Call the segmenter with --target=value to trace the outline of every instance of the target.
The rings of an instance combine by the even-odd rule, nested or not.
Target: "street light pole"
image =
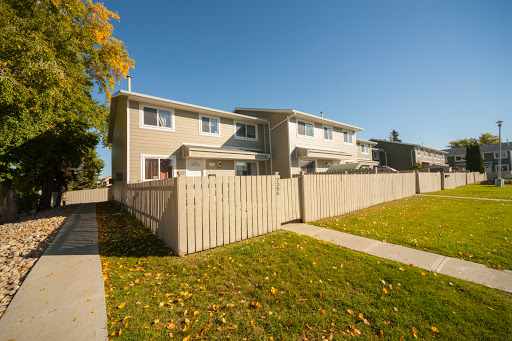
[[[499,128],[499,149],[498,168],[498,176],[495,182],[495,187],[504,187],[504,181],[501,177],[501,167],[502,169],[501,162],[501,128],[503,121],[499,121],[495,123],[497,123]]]

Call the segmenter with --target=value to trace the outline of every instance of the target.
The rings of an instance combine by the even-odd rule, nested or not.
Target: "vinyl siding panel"
[[[276,127],[271,132],[271,141],[272,149],[271,153],[272,163],[272,173],[279,172],[281,178],[287,178],[291,177],[290,170],[290,157],[289,148],[288,130],[286,122],[280,123],[286,120],[287,115],[275,113],[244,111],[239,111],[240,114],[256,117],[260,117],[270,119],[270,128]],[[267,162],[267,168],[268,172],[271,172],[270,167],[270,162]]]
[[[334,126],[333,130],[333,141],[331,142],[324,139],[322,124],[314,123],[314,134],[313,138],[300,136],[297,130],[297,119],[293,117],[290,120],[289,128],[288,132],[290,140],[292,174],[296,174],[300,173],[299,163],[295,151],[296,146],[300,146],[314,148],[334,150],[348,153],[352,156],[345,156],[341,162],[342,164],[347,160],[353,160],[354,162],[357,160],[356,139],[356,135],[353,131],[352,144],[348,144],[344,143],[343,130]],[[329,166],[324,165],[324,160],[317,160],[317,171],[325,171]],[[307,122],[307,121],[299,119],[299,121]]]
[[[127,106],[126,108],[127,100],[124,98],[119,98],[117,102],[112,142],[112,151],[111,155],[112,169],[112,175],[114,183],[113,192],[114,198],[119,201],[124,200],[126,196],[127,166]],[[117,181],[115,175],[119,173],[122,173],[123,181]]]
[[[175,123],[174,132],[150,129],[140,127],[141,115],[138,102],[130,102],[130,182],[134,182],[141,181],[142,177],[141,170],[141,154],[175,156],[178,170],[186,170],[186,160],[183,158],[182,143],[210,145],[221,147],[225,147],[254,149],[260,151],[265,152],[265,146],[268,150],[268,132],[266,144],[264,140],[264,129],[267,129],[265,124],[258,124],[258,141],[239,140],[234,138],[234,119],[220,118],[220,137],[204,135],[199,134],[199,114],[191,111],[175,110]],[[234,165],[233,161],[223,160],[221,168],[207,170],[207,174],[230,175],[234,175]],[[255,122],[237,120],[237,122],[245,123],[254,125]],[[158,106],[162,109],[166,106]],[[151,105],[146,105],[149,107],[155,107]]]

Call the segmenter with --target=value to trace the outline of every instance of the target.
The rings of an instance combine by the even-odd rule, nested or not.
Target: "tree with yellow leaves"
[[[43,136],[51,145],[51,135],[55,135],[55,142],[67,127],[83,127],[77,134],[87,134],[94,132],[98,137],[105,134],[108,117],[108,106],[92,97],[95,88],[105,95],[105,99],[108,104],[115,83],[126,77],[134,62],[129,56],[124,43],[113,37],[113,20],[119,20],[119,16],[100,3],[94,3],[90,0],[0,0],[0,83],[0,181],[25,176],[38,166],[38,174],[45,174],[32,177],[33,183],[26,185],[36,192],[43,182],[50,183],[55,182],[55,173],[61,171],[51,165],[35,164],[15,153],[29,153],[37,143],[27,144]],[[65,160],[71,153],[77,160],[77,151],[86,152],[95,146],[82,148],[78,146],[58,156]],[[45,170],[45,165],[54,168]],[[77,138],[77,143],[83,139]]]

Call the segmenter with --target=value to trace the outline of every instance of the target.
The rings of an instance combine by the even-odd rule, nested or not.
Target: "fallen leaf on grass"
[[[435,326],[432,326],[431,329],[433,332],[438,333],[439,333],[438,327],[437,329]]]
[[[251,303],[251,307],[252,306],[257,309],[258,308],[260,308],[260,303],[256,301],[254,301]]]
[[[123,309],[124,308],[126,303],[124,302],[118,305],[118,309]]]
[[[417,336],[418,330],[414,327],[412,327],[411,331],[415,339],[416,338],[419,336]]]
[[[383,288],[382,291],[386,294],[388,294],[388,292],[386,288]]]
[[[277,294],[276,293],[276,289],[273,287],[272,286],[270,290],[273,295]]]
[[[348,309],[347,312],[352,315],[354,314],[354,311],[350,309]]]
[[[489,310],[496,311],[496,310],[490,307],[487,307]]]
[[[171,324],[170,322],[167,326],[167,329],[174,329],[175,328],[175,324],[171,322]]]

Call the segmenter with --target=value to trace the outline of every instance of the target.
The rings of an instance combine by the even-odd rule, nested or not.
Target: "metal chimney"
[[[323,112],[323,111],[320,112],[322,119],[324,117]]]
[[[128,92],[131,92],[131,78],[133,78],[129,75],[127,76]]]

